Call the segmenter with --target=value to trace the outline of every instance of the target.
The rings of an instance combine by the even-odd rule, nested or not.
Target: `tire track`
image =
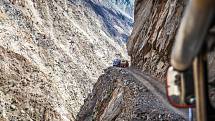
[[[138,80],[146,86],[154,95],[158,97],[161,102],[169,109],[172,111],[177,113],[182,116],[187,120],[188,120],[188,109],[179,109],[175,108],[169,104],[169,103],[166,97],[165,88],[160,82],[154,79],[148,75],[140,72],[134,69],[127,69],[127,71],[131,74]]]

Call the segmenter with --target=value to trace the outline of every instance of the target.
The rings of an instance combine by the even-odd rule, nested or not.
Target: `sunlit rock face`
[[[76,115],[84,101],[103,69],[111,65],[111,61],[116,54],[121,54],[122,58],[127,58],[124,40],[128,35],[131,30],[132,22],[124,13],[120,14],[115,14],[114,9],[110,9],[93,1],[86,0],[1,0],[0,3],[0,120],[6,121],[13,120],[37,120],[66,121],[75,120]],[[97,8],[105,13],[104,15],[98,12]],[[110,17],[112,21],[107,21]],[[125,19],[119,19],[123,17]],[[114,33],[116,31],[119,33]]]
[[[127,45],[128,53],[131,57],[131,63],[133,67],[138,68],[155,76],[158,77],[164,78],[168,65],[169,67],[169,62],[170,58],[169,57],[170,53],[177,30],[180,24],[181,19],[187,2],[186,0],[164,0],[160,1],[148,0],[135,0],[134,23],[134,27],[132,33],[130,37]]]

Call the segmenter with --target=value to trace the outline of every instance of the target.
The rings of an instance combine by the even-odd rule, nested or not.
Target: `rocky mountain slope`
[[[108,67],[115,55],[120,53],[123,58],[127,58],[124,42],[128,36],[132,26],[132,20],[119,11],[105,7],[105,5],[89,0],[13,0],[1,0],[0,3],[0,120],[6,121],[13,120],[48,120],[55,121],[64,120],[62,121],[75,120],[76,115],[88,94],[91,91],[94,84],[104,68]]]
[[[98,0],[98,1],[109,8],[113,8],[121,11],[127,14],[128,14],[128,16],[132,17],[133,20],[134,10],[134,1],[136,0]]]

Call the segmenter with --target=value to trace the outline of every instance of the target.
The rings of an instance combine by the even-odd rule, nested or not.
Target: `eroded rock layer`
[[[158,0],[160,1],[154,0],[136,0],[135,3],[134,23],[134,27],[132,33],[130,37],[127,45],[128,53],[131,57],[131,64],[135,67],[141,69],[150,73],[155,76],[160,77],[164,76],[165,73],[169,64],[169,56],[171,48],[173,44],[174,39],[182,17],[186,2],[186,0]]]

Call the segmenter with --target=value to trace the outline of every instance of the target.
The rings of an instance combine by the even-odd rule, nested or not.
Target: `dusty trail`
[[[94,87],[92,93],[86,98],[85,102],[77,116],[78,121],[83,121],[85,120],[90,121],[89,119],[95,120],[108,121],[112,120],[121,121],[187,121],[187,116],[185,110],[179,110],[171,106],[166,99],[165,90],[162,84],[154,79],[152,79],[149,74],[148,76],[132,69],[121,68],[117,67],[111,67],[104,70],[104,74],[99,78]]]
[[[188,110],[186,109],[178,109],[171,106],[168,101],[166,97],[165,91],[165,87],[158,81],[157,81],[148,75],[140,72],[134,69],[127,69],[127,71],[131,74],[139,81],[145,85],[154,95],[158,97],[163,104],[169,109],[174,112],[175,112],[184,117],[187,119],[188,119]]]

